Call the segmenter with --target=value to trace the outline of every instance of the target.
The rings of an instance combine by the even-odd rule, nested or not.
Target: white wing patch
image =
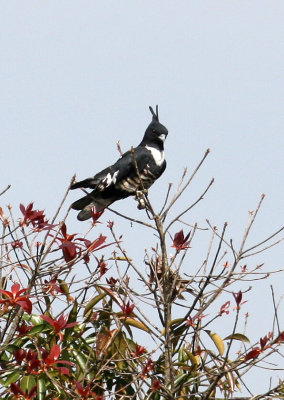
[[[111,184],[115,184],[116,182],[117,176],[119,171],[117,170],[112,176],[111,173],[108,173],[104,179],[103,179],[101,184],[98,186],[102,186],[102,191],[105,188],[109,187]]]
[[[148,145],[144,146],[150,151],[152,155],[157,166],[161,166],[163,163],[165,159],[165,156],[164,151],[160,151],[157,149],[153,147],[147,146]]]

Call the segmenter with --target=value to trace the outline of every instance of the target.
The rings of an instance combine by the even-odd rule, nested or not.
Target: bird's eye
[[[153,129],[152,132],[155,133],[156,133],[156,129]]]

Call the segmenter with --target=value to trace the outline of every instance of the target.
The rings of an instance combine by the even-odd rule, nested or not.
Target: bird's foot
[[[148,193],[148,190],[146,189],[142,189],[144,190],[138,190],[137,189],[135,198],[138,202],[137,208],[141,210],[146,208],[146,204],[145,197]]]
[[[146,204],[144,199],[142,198],[138,198],[140,199],[136,199],[138,200],[138,204],[137,207],[139,210],[144,209],[146,208]]]
[[[141,190],[136,190],[136,199],[138,199],[144,196],[147,196],[148,195],[148,191],[147,189],[143,189]]]

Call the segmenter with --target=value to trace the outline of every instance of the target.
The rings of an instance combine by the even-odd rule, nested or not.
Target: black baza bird
[[[143,138],[140,144],[131,151],[126,152],[112,165],[104,169],[93,177],[77,182],[71,185],[71,189],[84,188],[90,188],[94,190],[72,204],[71,208],[77,210],[81,210],[76,218],[81,221],[86,220],[92,217],[92,211],[94,207],[96,212],[101,211],[116,201],[132,195],[137,195],[138,192],[149,188],[162,174],[166,167],[166,162],[164,154],[164,142],[168,134],[168,130],[159,122],[158,111],[158,106],[156,106],[156,114],[150,106],[149,108],[152,114],[152,121],[146,130]]]

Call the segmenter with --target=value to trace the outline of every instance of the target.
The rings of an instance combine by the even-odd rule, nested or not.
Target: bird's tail
[[[77,210],[81,210],[78,215],[77,218],[78,220],[83,221],[88,219],[92,217],[93,208],[95,212],[99,212],[101,211],[112,203],[113,201],[109,199],[95,198],[90,194],[85,196],[74,202],[71,206],[72,209]]]
[[[96,188],[98,182],[92,178],[87,178],[87,179],[77,182],[73,183],[70,188],[71,190],[81,188],[91,188],[95,189],[95,186]]]
[[[91,197],[87,195],[74,202],[71,206],[72,209],[77,210],[81,210],[85,208],[87,206],[92,202],[92,198]]]

